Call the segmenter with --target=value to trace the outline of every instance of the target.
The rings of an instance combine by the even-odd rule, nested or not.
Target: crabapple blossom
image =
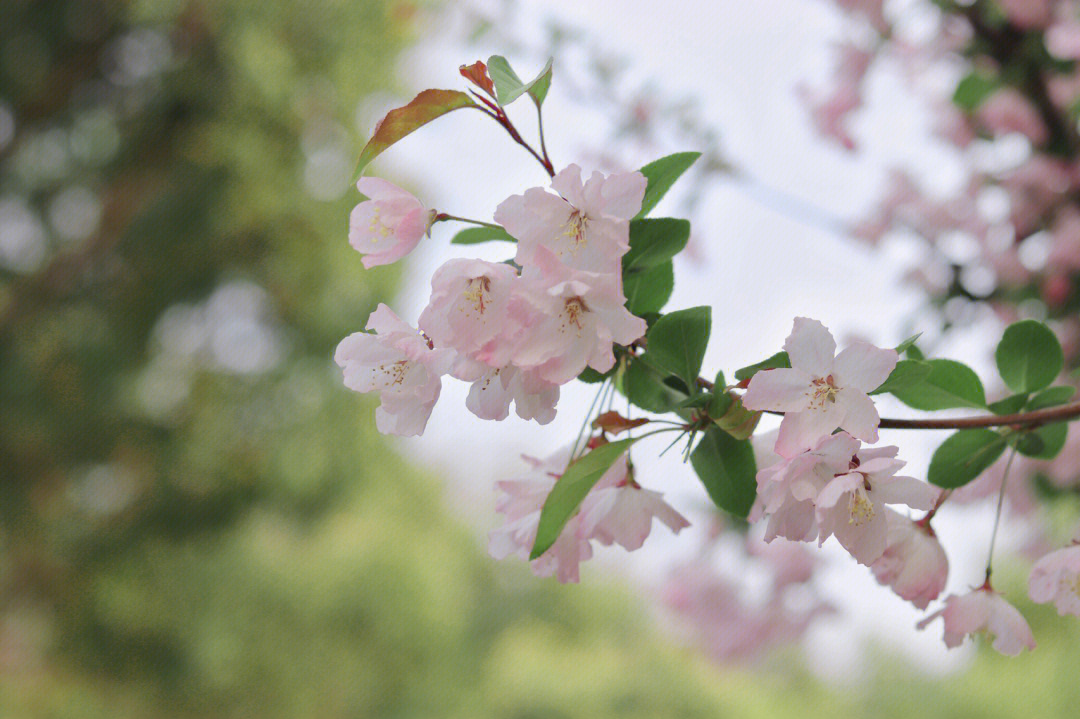
[[[933,613],[918,623],[917,628],[921,630],[938,617],[942,617],[944,625],[944,642],[949,649],[960,646],[966,636],[978,633],[985,633],[994,636],[992,647],[1003,654],[1014,656],[1020,654],[1023,649],[1034,649],[1036,644],[1029,626],[1021,613],[1002,596],[989,587],[984,585],[964,595],[951,595],[946,599],[944,608]]]
[[[553,177],[551,185],[558,195],[551,194],[542,188],[531,188],[522,195],[511,196],[497,207],[494,219],[518,240],[515,262],[524,267],[534,263],[538,248],[547,248],[567,267],[619,277],[621,269],[619,258],[629,249],[629,221],[640,209],[646,186],[646,178],[639,172],[618,173],[607,176],[595,171],[583,185],[581,178],[581,167],[572,163]]]
[[[429,303],[418,318],[418,326],[440,347],[450,347],[465,355],[476,353],[491,343],[502,332],[506,331],[509,323],[508,307],[517,277],[515,270],[507,264],[460,258],[449,260],[437,269],[431,279],[432,292]]]
[[[363,393],[376,391],[380,393],[380,405],[375,414],[377,428],[381,433],[408,436],[421,435],[441,390],[441,376],[449,371],[454,352],[446,349],[433,349],[427,340],[401,319],[383,303],[369,317],[367,328],[375,332],[355,332],[342,340],[335,351],[335,362],[343,369],[344,383],[350,389]]]
[[[980,107],[977,114],[978,120],[992,132],[999,133],[1017,132],[1023,134],[1035,144],[1040,145],[1047,141],[1048,133],[1046,127],[1036,111],[1025,97],[1015,90],[1008,88],[995,92]]]
[[[365,256],[361,260],[365,268],[393,263],[412,251],[424,235],[428,233],[435,215],[434,211],[427,211],[413,195],[385,180],[373,177],[362,177],[357,182],[357,189],[368,198],[355,206],[350,215],[349,224],[349,244]]]
[[[600,478],[581,504],[580,511],[569,520],[553,546],[531,564],[534,573],[540,576],[556,575],[560,582],[577,582],[579,578],[578,564],[592,556],[591,539],[606,545],[616,543],[631,551],[640,548],[651,531],[652,519],[657,518],[677,533],[690,523],[662,499],[660,493],[641,488],[630,476],[629,459],[623,454]],[[526,559],[535,540],[541,509],[556,481],[565,470],[569,459],[569,451],[564,449],[546,460],[523,457],[534,469],[527,477],[496,483],[505,496],[497,502],[497,511],[505,515],[509,523],[489,534],[489,553],[498,560],[514,554]]]
[[[740,593],[737,583],[719,574],[713,566],[701,559],[678,567],[667,576],[662,592],[663,602],[686,628],[688,636],[718,662],[726,662],[758,656],[770,647],[794,640],[803,634],[814,619],[832,611],[832,607],[818,600],[807,606],[805,600],[799,602],[800,608],[795,610],[786,600],[786,584],[773,583],[772,590],[763,604],[751,604]]]
[[[929,525],[919,524],[890,509],[886,509],[887,537],[886,548],[881,557],[870,565],[877,582],[891,587],[896,594],[920,609],[925,609],[931,600],[936,599],[945,586],[948,575],[948,560],[942,547]]]
[[[488,553],[499,561],[513,554],[527,560],[535,539],[542,507],[557,479],[565,470],[571,453],[565,449],[544,460],[522,456],[532,469],[525,477],[497,482],[495,486],[505,494],[496,504],[496,510],[506,516],[507,524],[489,533]],[[548,551],[530,563],[533,573],[543,577],[555,575],[561,583],[579,582],[579,564],[592,556],[592,548],[587,538],[580,537],[580,512],[569,520],[557,540]]]
[[[522,274],[523,285],[510,311],[525,330],[513,354],[512,363],[520,367],[535,370],[542,379],[561,385],[575,378],[588,366],[604,373],[614,365],[613,343],[628,345],[643,336],[647,328],[645,320],[631,314],[625,307],[625,298],[606,277],[597,273],[571,269],[561,264],[549,249],[541,247],[535,252],[533,270]]]
[[[510,402],[514,402],[518,416],[526,420],[535,420],[540,424],[547,424],[555,417],[557,404],[560,394],[559,385],[541,379],[535,371],[521,369],[512,365],[495,368],[474,361],[473,365],[479,371],[469,377],[453,372],[456,377],[472,382],[466,401],[466,407],[481,419],[502,420],[508,416]]]
[[[689,522],[662,499],[661,493],[645,489],[636,483],[630,474],[628,462],[624,454],[613,466],[616,472],[609,471],[590,493],[588,506],[582,509],[582,529],[585,534],[605,545],[617,543],[629,551],[639,549],[650,533],[653,519],[658,519],[676,533],[689,526]]]
[[[1059,614],[1063,616],[1067,614],[1080,615],[1080,543],[1075,543],[1070,546],[1046,554],[1033,567],[1029,580],[1029,595],[1032,600],[1039,603],[1054,602]]]
[[[785,412],[776,444],[776,453],[789,458],[814,446],[818,439],[840,427],[855,437],[869,443],[877,442],[878,413],[867,393],[882,384],[895,367],[898,357],[895,350],[878,348],[864,342],[857,342],[835,355],[836,345],[830,333],[819,321],[799,317],[795,319],[793,330],[783,345],[789,356],[791,367],[758,371],[751,379],[742,402],[749,409]]]
[[[886,550],[888,529],[884,504],[904,504],[916,509],[928,510],[932,508],[939,492],[937,488],[911,477],[894,475],[906,462],[892,458],[897,448],[889,447],[866,451],[852,460],[852,469],[831,479],[814,499],[817,521],[820,528],[819,545],[830,536],[835,536],[840,543],[859,563],[869,565],[879,559]]]
[[[853,457],[861,444],[846,431],[820,438],[812,450],[768,466],[758,472],[756,478],[758,496],[749,518],[752,523],[768,515],[765,540],[770,541],[778,536],[795,541],[811,541],[820,536],[814,501],[829,480],[850,470]]]

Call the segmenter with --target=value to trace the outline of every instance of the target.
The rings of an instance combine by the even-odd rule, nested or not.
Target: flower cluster
[[[869,566],[877,580],[922,610],[943,591],[948,575],[948,560],[926,517],[917,523],[885,505],[902,505],[915,510],[933,511],[940,497],[939,489],[912,477],[896,475],[906,463],[897,459],[897,446],[866,448],[862,442],[876,443],[879,417],[868,394],[885,381],[897,363],[897,352],[858,342],[836,354],[836,344],[827,329],[817,321],[797,317],[785,345],[791,367],[760,371],[750,380],[742,402],[750,409],[776,411],[784,414],[773,448],[777,456],[757,473],[757,498],[749,520],[766,520],[766,542],[778,537],[799,541],[818,541],[819,546],[832,536],[860,563]],[[939,616],[944,617],[946,646],[958,646],[965,635],[987,631],[995,636],[994,648],[1007,654],[1035,644],[1021,614],[987,584],[967,595],[947,598],[945,607],[920,623],[920,629]],[[1051,560],[1039,588],[1047,600],[1057,592],[1067,561]]]
[[[690,525],[688,521],[664,501],[660,493],[642,488],[634,479],[629,461],[624,454],[600,478],[550,549],[530,564],[537,576],[555,576],[562,582],[577,582],[579,578],[579,563],[592,557],[592,539],[603,545],[617,544],[630,551],[640,548],[650,533],[653,519],[658,519],[676,533]],[[489,553],[498,560],[514,555],[527,559],[535,539],[542,507],[555,483],[569,464],[570,450],[563,450],[545,460],[522,456],[533,470],[526,476],[496,483],[503,494],[496,509],[506,517],[507,524],[491,532],[489,538]]]
[[[595,172],[583,183],[579,166],[571,165],[553,177],[552,184],[558,195],[536,187],[500,203],[494,217],[519,244],[512,264],[460,258],[449,260],[432,275],[430,301],[418,318],[419,330],[411,328],[383,305],[370,317],[366,332],[353,333],[339,344],[334,359],[343,369],[347,386],[359,392],[379,392],[381,404],[376,416],[380,432],[409,436],[422,434],[441,389],[441,377],[448,375],[472,384],[465,405],[481,419],[505,420],[512,401],[519,416],[543,424],[553,420],[560,386],[576,378],[587,366],[604,373],[614,365],[613,344],[628,345],[643,336],[647,323],[624,308],[620,258],[629,250],[629,221],[640,209],[647,181],[638,171],[607,176]],[[367,267],[394,261],[410,252],[439,215],[425,210],[418,200],[383,180],[362,177],[357,186],[369,198],[355,206],[350,219],[350,243],[362,253]]]

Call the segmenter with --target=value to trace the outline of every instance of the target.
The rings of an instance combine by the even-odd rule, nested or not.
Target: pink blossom
[[[997,91],[981,104],[976,113],[977,120],[992,133],[997,134],[1016,132],[1023,134],[1036,145],[1042,145],[1048,138],[1048,132],[1039,114],[1022,94],[1012,88],[1005,88]]]
[[[676,534],[684,528],[689,526],[689,522],[662,499],[661,493],[641,488],[630,475],[628,462],[625,454],[613,466],[590,493],[583,504],[581,524],[583,534],[605,545],[617,543],[629,551],[639,549],[650,533],[654,517],[664,523]]]
[[[595,273],[570,269],[558,262],[550,250],[540,247],[534,256],[536,270],[523,276],[524,285],[514,306],[518,320],[525,329],[512,357],[512,363],[522,368],[535,369],[541,379],[558,384],[569,382],[588,366],[600,372],[607,372],[614,364],[613,343],[628,345],[643,336],[647,328],[645,320],[634,316],[625,307],[625,299],[606,276]]]
[[[1051,230],[1052,242],[1046,262],[1046,266],[1063,273],[1070,270],[1075,271],[1080,269],[1080,211],[1070,204],[1058,212],[1052,223]]]
[[[763,559],[772,572],[774,591],[780,592],[790,585],[808,583],[812,577],[815,564],[814,556],[807,551],[804,544],[784,539],[777,541],[766,542],[748,534],[746,541],[746,549],[749,556]]]
[[[736,584],[719,574],[707,563],[699,561],[678,568],[670,574],[663,589],[663,600],[685,627],[687,635],[716,661],[721,662],[750,659],[760,655],[768,648],[793,641],[800,637],[816,617],[832,609],[816,598],[808,605],[803,601],[801,610],[792,609],[782,593],[774,591],[763,604],[753,605],[740,596]]]
[[[916,625],[921,630],[939,616],[944,620],[944,642],[949,649],[960,646],[966,635],[985,633],[994,636],[992,647],[1001,653],[1012,656],[1018,655],[1025,647],[1031,651],[1036,645],[1029,626],[1021,613],[999,594],[985,585],[962,596],[952,595],[946,598],[944,608],[930,615]]]
[[[509,329],[509,304],[517,278],[515,270],[507,264],[470,259],[451,259],[436,270],[431,279],[432,292],[429,303],[419,317],[418,324],[438,347],[450,347],[464,354],[476,353]]]
[[[1029,595],[1032,600],[1038,603],[1054,602],[1059,615],[1071,614],[1080,616],[1080,544],[1075,544],[1046,554],[1033,567],[1029,580]]]
[[[834,70],[831,90],[816,94],[803,85],[797,88],[798,99],[806,106],[819,133],[828,138],[835,140],[847,150],[853,150],[856,145],[846,126],[847,116],[862,105],[861,85],[874,57],[873,53],[853,43],[846,42],[839,45],[839,57]]]
[[[1080,59],[1080,22],[1074,19],[1057,23],[1048,29],[1045,39],[1047,48],[1052,54],[1061,59]]]
[[[765,516],[769,516],[764,541],[769,542],[778,536],[795,541],[811,541],[820,535],[814,504],[819,493],[834,476],[848,472],[860,443],[846,432],[841,432],[820,439],[811,450],[760,470],[756,476],[758,496],[749,518],[753,523]]]
[[[833,477],[814,499],[817,521],[820,527],[819,545],[831,535],[861,564],[870,565],[881,557],[886,550],[888,529],[884,504],[904,504],[915,509],[930,510],[940,492],[937,488],[911,477],[894,475],[906,463],[892,458],[896,451],[895,446],[863,451],[852,463],[856,465],[850,472]]]
[[[560,390],[558,385],[542,380],[534,370],[523,370],[511,365],[500,367],[491,367],[478,362],[472,362],[473,371],[467,374],[455,371],[455,377],[473,382],[466,400],[466,407],[477,416],[484,419],[501,421],[508,416],[510,403],[514,402],[518,416],[526,420],[535,420],[540,424],[548,424],[555,416]]]
[[[1053,18],[1053,7],[1057,0],[997,0],[1011,23],[1022,29],[1038,29],[1045,28]]]
[[[831,93],[824,95],[814,93],[804,86],[797,88],[798,99],[807,108],[816,129],[822,136],[834,140],[848,151],[856,149],[856,143],[846,125],[848,115],[862,105],[862,99],[856,86],[842,85],[835,88]]]
[[[516,479],[498,482],[497,486],[505,495],[497,502],[496,510],[506,516],[507,524],[489,533],[489,554],[498,561],[512,555],[528,560],[536,535],[542,507],[557,479],[565,471],[569,458],[569,450],[563,450],[544,460],[523,456],[532,469],[526,476]],[[579,581],[579,564],[592,556],[591,544],[582,534],[579,512],[569,520],[555,543],[542,555],[529,563],[534,575],[545,577],[554,575],[563,583]]]
[[[353,333],[340,342],[335,352],[335,362],[343,368],[344,382],[347,387],[360,393],[379,391],[381,404],[375,414],[377,428],[381,433],[408,436],[421,435],[441,390],[441,375],[447,373],[453,360],[452,351],[431,348],[426,339],[404,322],[383,303],[369,317],[367,328],[376,333],[361,332]]]
[[[435,213],[426,211],[422,204],[411,194],[380,178],[364,177],[358,180],[357,187],[361,193],[369,198],[356,205],[350,214],[349,229],[349,241],[352,247],[363,254],[362,263],[366,268],[393,263],[408,254],[429,230]]]
[[[886,547],[882,556],[870,566],[879,583],[892,587],[894,592],[903,599],[910,601],[920,609],[925,609],[931,600],[936,599],[945,586],[948,574],[948,562],[944,550],[930,527],[920,525],[892,510],[886,509],[886,520],[888,528]]]
[[[853,15],[862,15],[880,34],[887,34],[891,28],[884,15],[884,0],[835,0],[837,6]]]
[[[640,209],[647,181],[639,171],[606,176],[596,171],[583,185],[580,166],[572,164],[557,174],[550,183],[558,195],[552,194],[541,188],[533,188],[520,195],[513,195],[499,205],[495,213],[495,220],[504,226],[511,235],[518,239],[516,262],[524,267],[534,264],[537,248],[546,248],[561,262],[572,268],[591,272],[619,275],[621,269],[619,259],[629,248],[629,221]]]
[[[777,453],[788,458],[810,448],[821,438],[839,426],[857,438],[870,443],[877,441],[878,413],[867,393],[879,386],[895,367],[898,357],[894,350],[877,348],[867,343],[854,343],[834,357],[836,346],[831,334],[819,321],[799,317],[794,320],[794,329],[784,344],[792,367],[760,371],[753,376],[743,398],[744,405],[750,409],[784,412],[776,447]]]

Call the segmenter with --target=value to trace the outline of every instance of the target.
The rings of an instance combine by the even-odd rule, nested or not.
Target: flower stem
[[[449,221],[456,221],[468,223],[490,228],[503,229],[500,225],[493,223],[486,222],[452,215],[445,213],[439,213],[434,217],[434,222]]]
[[[990,544],[986,569],[984,586],[989,587],[992,570],[992,560],[1003,507],[1003,502],[1009,473],[1013,460],[1016,455],[1016,450],[1014,446],[1010,452],[1002,477],[1002,481],[998,496],[995,517]]]

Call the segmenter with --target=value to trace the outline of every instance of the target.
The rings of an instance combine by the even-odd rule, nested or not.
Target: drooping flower
[[[864,342],[854,343],[835,356],[836,346],[830,333],[819,321],[799,317],[795,319],[793,330],[783,346],[789,355],[791,367],[759,371],[752,377],[742,402],[749,409],[785,412],[776,444],[776,453],[789,458],[810,448],[822,437],[831,434],[838,426],[866,443],[876,442],[879,415],[868,393],[884,382],[895,366],[899,356],[893,349],[881,349]]]
[[[526,420],[535,420],[542,425],[550,422],[556,416],[556,407],[560,394],[559,385],[543,380],[534,370],[524,370],[514,366],[491,367],[478,362],[471,362],[472,371],[455,371],[453,376],[472,382],[466,401],[466,408],[482,419],[501,421],[508,416],[510,403],[514,402],[518,416]]]
[[[517,276],[515,270],[507,264],[460,258],[449,260],[436,270],[431,279],[432,293],[428,304],[418,319],[419,327],[440,347],[450,347],[465,355],[478,352],[509,328],[509,303]]]
[[[375,332],[355,332],[340,342],[335,352],[335,361],[343,370],[345,386],[357,392],[379,392],[381,403],[375,414],[377,428],[382,433],[408,436],[421,435],[441,390],[441,376],[449,371],[453,358],[452,350],[432,348],[424,337],[403,321],[386,304],[380,304],[369,318],[367,328]]]
[[[946,583],[948,575],[948,560],[940,543],[929,526],[922,526],[892,510],[886,509],[886,520],[888,528],[886,548],[882,556],[870,566],[879,583],[891,587],[898,596],[913,603],[918,609],[925,609],[931,600],[938,598]]]
[[[571,454],[567,448],[544,460],[524,456],[525,461],[531,466],[531,471],[524,476],[516,479],[497,482],[497,486],[504,494],[497,503],[496,510],[505,515],[507,524],[489,533],[488,553],[499,561],[513,554],[527,560],[535,540],[542,507],[557,480],[565,470]],[[554,575],[563,583],[579,581],[579,564],[592,556],[591,544],[581,531],[581,513],[570,518],[556,542],[541,556],[529,563],[534,575],[545,577]]]
[[[1037,603],[1053,602],[1061,616],[1068,614],[1080,616],[1080,544],[1073,545],[1045,554],[1033,567],[1029,580],[1029,597]]]
[[[911,477],[894,475],[906,462],[894,459],[896,447],[888,447],[864,451],[853,459],[850,471],[832,478],[815,498],[816,517],[820,528],[819,544],[830,536],[835,536],[842,546],[861,564],[870,565],[881,557],[886,550],[888,529],[884,504],[904,504],[915,509],[930,510],[933,506],[940,492],[937,488]]]
[[[571,164],[552,179],[551,186],[559,195],[552,194],[541,188],[533,188],[520,195],[512,196],[498,205],[494,217],[518,242],[515,261],[524,268],[532,264],[538,248],[546,248],[565,265],[576,269],[616,276],[620,274],[620,258],[629,248],[629,221],[640,209],[647,182],[640,172],[618,173],[606,177],[597,171],[583,185],[580,166]]]
[[[944,608],[930,615],[916,625],[921,630],[939,616],[943,618],[944,628],[944,642],[949,649],[961,645],[966,636],[978,633],[985,633],[994,637],[992,647],[1001,653],[1012,656],[1018,655],[1024,648],[1034,649],[1036,644],[1029,626],[1021,613],[999,594],[985,585],[962,596],[952,595],[946,598]]]
[[[778,536],[795,541],[812,541],[818,537],[819,531],[816,515],[815,500],[820,492],[833,477],[846,473],[851,469],[852,460],[861,443],[844,431],[820,439],[811,450],[770,465],[759,471],[756,476],[758,497],[749,519],[754,522],[763,517],[768,516],[765,538],[768,543]]]
[[[357,189],[369,199],[361,202],[354,207],[350,215],[349,226],[349,242],[352,247],[363,254],[362,263],[366,268],[393,263],[408,254],[429,230],[435,213],[426,210],[417,198],[382,178],[362,177],[357,182]]]
[[[522,368],[533,369],[546,381],[561,385],[575,378],[588,366],[605,373],[614,365],[613,343],[628,345],[643,336],[647,328],[645,320],[631,314],[625,307],[625,299],[607,278],[596,273],[570,269],[558,262],[549,250],[539,247],[534,257],[534,270],[522,274],[523,286],[511,308],[524,331],[513,353],[512,363]]]
[[[658,519],[676,533],[689,526],[689,522],[662,499],[661,493],[642,488],[631,478],[627,457],[622,455],[589,494],[582,506],[582,533],[604,545],[619,544],[629,551],[639,549],[650,533],[654,517]]]

